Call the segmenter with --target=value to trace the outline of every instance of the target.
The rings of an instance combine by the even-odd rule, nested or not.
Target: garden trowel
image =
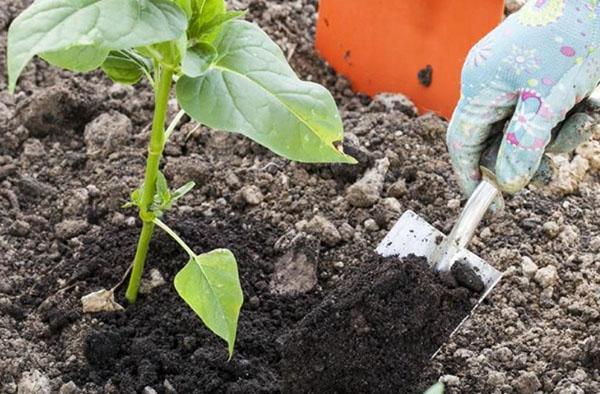
[[[498,152],[499,140],[493,142],[482,156],[481,167],[483,179],[468,200],[449,235],[445,235],[411,210],[405,212],[377,247],[376,252],[384,257],[395,256],[402,258],[412,255],[425,257],[432,268],[441,273],[449,272],[455,264],[461,264],[461,270],[466,270],[478,284],[481,295],[473,310],[478,306],[500,280],[502,273],[487,262],[467,249],[467,245],[485,214],[494,201],[501,193],[495,183],[492,169]],[[452,336],[468,318],[468,315],[455,329],[450,336]]]
[[[482,180],[466,203],[449,235],[445,235],[411,210],[405,212],[378,246],[376,252],[385,257],[396,256],[403,258],[412,255],[425,257],[432,268],[441,273],[454,272],[453,267],[461,269],[472,283],[467,283],[467,287],[480,292],[481,296],[471,312],[478,306],[500,280],[502,273],[466,248],[483,217],[494,201],[502,202],[501,193],[496,183],[494,169],[502,139],[508,123],[502,120],[492,126],[492,139],[482,154],[480,162]],[[593,108],[599,104],[592,98],[580,102],[567,114],[566,119],[552,129],[550,142],[546,148],[546,152],[555,153],[566,153],[574,150],[576,146],[590,138],[593,130],[593,120],[586,115],[587,108]],[[551,160],[544,156],[532,181],[538,185],[549,184],[554,171]],[[469,317],[468,315],[454,330],[450,335],[454,334]]]

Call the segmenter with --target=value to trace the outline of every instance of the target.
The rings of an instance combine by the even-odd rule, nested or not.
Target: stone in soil
[[[483,291],[484,287],[484,283],[477,267],[471,267],[465,259],[460,259],[453,264],[451,268],[451,272],[457,283],[477,293]]]
[[[384,183],[385,176],[388,170],[390,164],[388,158],[383,158],[385,159],[378,160],[373,168],[369,169],[362,178],[348,188],[346,195],[348,202],[355,207],[364,207],[362,208],[373,206],[379,199],[381,195]]]
[[[421,389],[420,375],[435,351],[448,339],[450,334],[469,313],[472,307],[471,298],[473,293],[464,288],[449,289],[430,269],[425,259],[412,256],[402,261],[395,257],[387,258],[371,255],[319,305],[314,309],[287,335],[283,349],[282,371],[284,391],[289,393],[370,392],[389,393],[393,392],[414,393]]]

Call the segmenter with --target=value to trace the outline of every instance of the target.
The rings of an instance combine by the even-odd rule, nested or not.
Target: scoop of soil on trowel
[[[284,393],[404,393],[423,392],[419,377],[433,354],[449,337],[452,332],[470,312],[479,294],[461,284],[466,278],[458,279],[449,284],[430,269],[425,258],[410,256],[401,261],[396,257],[385,258],[374,254],[360,265],[327,298],[300,321],[297,326],[286,338],[282,363]]]

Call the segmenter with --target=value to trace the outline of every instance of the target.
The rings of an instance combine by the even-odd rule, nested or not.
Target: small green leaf
[[[188,48],[182,64],[182,72],[186,75],[192,77],[198,77],[205,73],[217,57],[216,49],[207,43],[197,43],[194,47]]]
[[[230,11],[225,13],[216,15],[213,19],[203,24],[199,28],[198,34],[201,38],[204,35],[212,33],[216,29],[220,27],[227,22],[241,17],[245,15],[245,11]]]
[[[193,15],[192,0],[175,0],[176,4],[185,12],[188,19]]]
[[[137,56],[132,53],[127,53],[120,51],[111,51],[101,66],[102,70],[106,73],[109,78],[115,82],[119,83],[132,85],[138,82],[144,75],[144,68],[149,72],[152,68],[151,63],[146,59],[137,54]]]
[[[156,184],[156,191],[162,203],[163,203],[167,202],[171,200],[171,195],[169,190],[167,181],[164,175],[160,170],[157,175]]]
[[[65,64],[72,68],[79,65],[77,59],[66,60],[66,56],[75,56],[83,47],[92,47],[94,62],[83,61],[84,69],[91,67],[92,63],[101,64],[100,53],[108,54],[108,50],[117,50],[153,44],[176,39],[183,35],[187,27],[187,19],[184,12],[170,0],[37,0],[14,20],[9,28],[7,58],[9,81],[9,91],[14,91],[17,79],[25,66],[34,55],[42,54],[59,64]]]
[[[229,357],[232,355],[236,336],[239,313],[243,302],[243,295],[239,279],[236,260],[231,251],[224,249],[218,249],[211,252],[197,256],[195,259],[191,259],[186,265],[176,276],[174,282],[176,290],[181,297],[194,311],[209,329],[228,343]]]
[[[129,201],[122,206],[122,208],[128,208],[136,206],[139,207],[141,206],[141,197],[143,193],[143,186],[140,187],[135,189],[131,192],[130,197],[130,201]]]
[[[335,162],[356,163],[354,159],[335,148],[343,140],[343,126],[334,100],[326,88],[314,83],[301,81],[291,69],[279,47],[256,25],[243,21],[236,20],[225,24],[213,44],[219,56],[204,74],[195,78],[183,75],[176,84],[177,98],[182,108],[195,120],[212,128],[240,133],[245,135],[280,155],[290,159],[305,162]]]
[[[192,38],[199,39],[203,31],[205,31],[204,26],[218,16],[226,13],[227,8],[224,0],[193,0],[194,13],[190,22],[190,26],[187,34]],[[204,41],[211,41],[208,39]]]
[[[181,198],[189,192],[195,187],[195,183],[194,181],[190,181],[181,187],[175,190],[172,194],[172,200],[175,201]]]
[[[198,8],[199,14],[199,19],[205,23],[211,20],[218,15],[226,12],[226,5],[225,0],[195,0],[200,8]]]
[[[424,394],[444,394],[445,389],[444,388],[444,384],[440,382],[438,382],[425,391]]]

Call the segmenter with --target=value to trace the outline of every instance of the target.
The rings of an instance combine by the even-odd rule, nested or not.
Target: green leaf
[[[60,64],[65,64],[78,71],[85,71],[92,65],[84,60],[82,69],[74,68],[78,65],[76,60],[66,60],[78,52],[73,47],[91,47],[96,49],[93,57],[98,65],[101,51],[107,55],[109,50],[117,50],[177,39],[187,30],[187,20],[185,14],[176,4],[168,0],[37,0],[14,20],[9,29],[7,58],[9,79],[9,90],[14,91],[17,79],[25,66],[34,55],[50,53],[50,58]]]
[[[200,36],[212,33],[216,29],[220,27],[227,22],[241,17],[245,15],[245,11],[232,11],[216,15],[213,19],[203,24],[199,28],[198,35]]]
[[[141,206],[141,199],[143,192],[143,185],[133,190],[130,195],[130,201],[129,201],[122,206],[122,208],[128,208],[136,206],[139,207]]]
[[[156,184],[156,192],[159,197],[160,201],[164,204],[170,202],[171,198],[171,194],[169,190],[167,181],[164,175],[160,170],[157,175]]]
[[[199,39],[202,34],[205,25],[217,17],[226,13],[227,8],[224,0],[192,0],[193,2],[194,13],[190,22],[189,36],[195,39]],[[212,41],[209,39],[215,37],[205,38],[205,41]]]
[[[193,15],[192,0],[175,0],[176,4],[185,12],[188,19]]]
[[[225,0],[195,0],[198,5],[199,15],[199,19],[204,22],[208,22],[218,15],[225,13],[227,8],[226,5]]]
[[[183,75],[178,81],[176,87],[177,98],[181,106],[192,118],[212,128],[241,133],[270,149],[274,152],[289,159],[305,162],[336,162],[355,163],[354,159],[338,150],[335,145],[343,140],[343,126],[334,100],[326,88],[314,83],[301,81],[287,63],[283,54],[274,42],[256,25],[243,21],[233,21],[224,25],[213,45],[219,55],[204,75],[194,78]]]
[[[77,72],[86,72],[94,70],[100,66],[109,53],[109,50],[95,46],[89,45],[85,46],[73,46],[64,50],[52,52],[45,52],[40,55],[44,60],[53,65],[58,67]]]
[[[174,282],[176,290],[181,297],[194,311],[209,329],[228,343],[229,356],[232,356],[236,335],[238,318],[243,301],[243,295],[239,279],[236,260],[231,251],[224,249],[218,249],[211,252],[192,258],[176,276]]]
[[[111,51],[104,61],[101,66],[102,70],[106,73],[109,78],[115,82],[132,85],[138,82],[144,76],[144,68],[149,72],[152,68],[151,62],[144,58],[138,55],[137,56],[132,53],[127,53],[120,51]]]
[[[188,49],[182,63],[182,72],[186,75],[192,77],[198,77],[205,73],[217,57],[216,49],[207,43],[199,43]]]
[[[195,183],[194,181],[190,181],[181,187],[172,192],[172,200],[175,201],[183,197],[195,187]]]
[[[425,391],[424,394],[444,394],[445,389],[444,388],[444,384],[440,382],[438,382]]]

